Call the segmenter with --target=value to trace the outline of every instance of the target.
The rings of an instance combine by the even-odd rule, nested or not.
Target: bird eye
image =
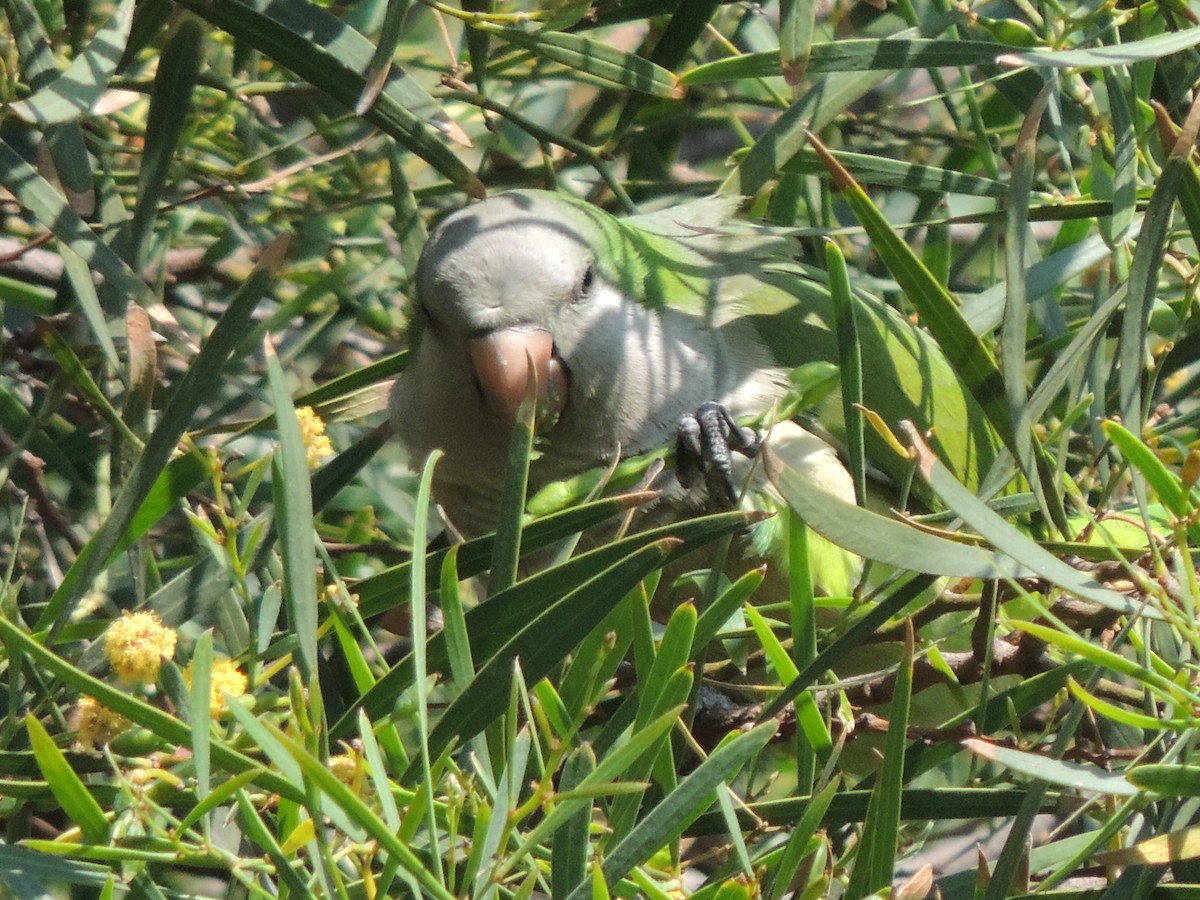
[[[578,299],[583,299],[590,291],[595,279],[594,264],[589,262],[581,278],[578,294]]]

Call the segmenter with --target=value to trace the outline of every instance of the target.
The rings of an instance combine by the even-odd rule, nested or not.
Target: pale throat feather
[[[673,441],[681,417],[709,401],[719,401],[738,417],[767,411],[787,388],[786,372],[773,365],[768,352],[748,323],[736,319],[716,328],[678,310],[655,310],[621,296],[613,287],[605,286],[592,304],[575,341],[562,341],[562,349],[572,371],[574,396],[591,411],[584,416],[578,408],[551,431],[545,457],[562,456],[562,463],[603,462],[611,458],[618,442],[623,456],[647,452]],[[552,462],[547,469],[560,468]]]

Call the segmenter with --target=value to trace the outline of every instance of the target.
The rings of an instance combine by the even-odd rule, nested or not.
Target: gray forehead
[[[437,306],[459,306],[465,302],[495,309],[504,308],[517,315],[529,312],[525,307],[540,301],[553,300],[573,290],[591,254],[585,238],[560,205],[547,205],[525,195],[499,195],[454,213],[438,227],[423,250],[417,279],[423,301]]]

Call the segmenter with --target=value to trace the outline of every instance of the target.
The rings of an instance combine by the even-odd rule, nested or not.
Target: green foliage
[[[1104,875],[1123,896],[1199,888],[1200,638],[1197,267],[1200,257],[1199,103],[1194,101],[1200,34],[1195,4],[858,3],[589,0],[313,3],[308,0],[5,0],[0,131],[0,779],[0,896],[147,896],[718,897],[921,896],[933,886],[945,897],[1078,894],[1078,875]],[[636,515],[667,449],[524,495],[536,435],[518,427],[498,533],[462,543],[438,532],[428,481],[387,437],[383,401],[405,360],[415,259],[435,219],[472,198],[509,187],[550,189],[616,213],[653,213],[707,194],[773,227],[777,285],[821,285],[838,320],[819,369],[797,370],[796,382],[842,380],[833,398],[864,507],[814,497],[794,471],[767,468],[788,504],[788,571],[726,566],[755,514],[735,511],[649,528]],[[907,350],[979,411],[979,421],[899,422],[860,406],[888,370],[880,304],[927,332]],[[805,524],[870,563],[854,597],[815,597]],[[112,624],[144,630],[152,683],[122,683],[105,652]],[[177,634],[173,659],[158,661],[150,622],[149,611]],[[894,474],[883,513],[866,478],[882,470]],[[974,855],[985,822],[1001,816],[1008,830]],[[936,395],[946,384],[918,377],[896,388]]]

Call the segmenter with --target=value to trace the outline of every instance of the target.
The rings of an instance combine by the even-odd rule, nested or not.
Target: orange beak
[[[506,424],[515,424],[522,401],[529,395],[535,399],[539,432],[552,426],[563,410],[568,396],[569,380],[565,366],[555,354],[553,336],[541,329],[528,327],[497,330],[467,342],[467,350],[484,396],[493,412]]]

